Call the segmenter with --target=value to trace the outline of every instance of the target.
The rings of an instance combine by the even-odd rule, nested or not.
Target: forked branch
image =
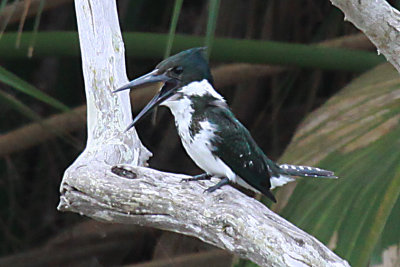
[[[145,163],[150,154],[141,144],[134,129],[124,134],[124,129],[132,121],[128,93],[112,94],[111,92],[120,85],[126,83],[124,60],[124,49],[118,22],[115,1],[105,0],[75,0],[82,56],[88,112],[88,138],[87,147],[74,163],[66,170],[61,186],[61,197],[58,209],[62,211],[72,211],[99,220],[120,223],[145,225],[194,236],[204,241],[251,260],[262,266],[349,266],[347,262],[341,259],[317,240],[277,215],[255,199],[250,198],[231,187],[225,187],[210,194],[204,194],[203,190],[216,181],[193,182],[189,183],[181,182],[184,175],[172,174],[137,166]],[[123,163],[118,167],[112,166]]]

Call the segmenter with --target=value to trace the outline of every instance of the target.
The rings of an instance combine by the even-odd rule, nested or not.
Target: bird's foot
[[[215,185],[210,187],[205,190],[204,189],[204,193],[211,193],[225,185],[229,183],[229,179],[227,178],[223,178],[222,180]]]
[[[204,173],[202,174],[196,175],[191,178],[185,178],[180,181],[183,182],[198,181],[201,180],[208,180],[213,176],[206,173]]]

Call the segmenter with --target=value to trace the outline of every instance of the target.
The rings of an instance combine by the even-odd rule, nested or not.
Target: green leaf
[[[62,137],[62,140],[66,141],[69,144],[73,146],[78,147],[77,142],[70,134],[66,133],[61,130],[61,131],[56,127],[51,126],[46,120],[42,120],[41,116],[34,111],[29,107],[13,96],[2,91],[0,91],[0,102],[2,102],[6,105],[28,118],[37,123],[47,131],[51,132],[55,135]]]
[[[164,59],[170,56],[172,47],[174,41],[176,28],[180,13],[183,1],[184,0],[175,0],[174,9],[173,14],[171,19],[170,30],[168,36],[166,48],[165,47]],[[155,107],[155,108],[152,114],[152,125],[155,126],[156,124],[156,120],[158,112],[158,107]]]
[[[42,92],[12,73],[0,66],[0,81],[14,88],[19,91],[24,93],[34,98],[50,105],[59,110],[63,111],[67,111],[70,109],[66,105]]]
[[[267,41],[223,38],[214,38],[211,59],[216,61],[276,64],[283,65],[330,70],[359,71],[365,71],[385,61],[384,57],[372,52],[359,51],[340,48],[324,47],[317,45],[309,45]],[[34,58],[49,56],[68,57],[80,55],[78,37],[75,32],[37,32]],[[145,58],[162,58],[165,52],[165,45],[167,41],[168,35],[164,34],[142,33],[124,33],[124,40],[128,57]],[[26,54],[32,34],[24,32],[21,37],[21,44],[20,49],[15,49],[15,43],[16,33],[8,33],[4,34],[0,43],[0,58],[4,60],[9,59],[26,58]],[[174,53],[204,44],[204,38],[195,36],[189,36],[176,34],[172,51]]]
[[[283,216],[334,249],[338,255],[348,260],[352,266],[367,266],[375,247],[383,243],[382,250],[387,246],[400,243],[400,231],[397,223],[392,222],[400,217],[400,209],[394,209],[395,205],[399,207],[400,180],[400,75],[390,64],[384,64],[359,77],[333,97],[323,106],[308,116],[297,131],[281,160],[289,163],[320,166],[333,171],[339,176],[339,180],[304,179],[299,182],[287,205],[282,212]]]
[[[40,121],[41,117],[27,106],[13,96],[2,91],[0,91],[0,101],[17,111],[28,118],[34,121]]]
[[[260,266],[248,260],[241,259],[240,258],[238,262],[233,264],[234,267],[257,267]]]
[[[207,24],[207,28],[205,42],[205,46],[208,47],[207,54],[210,55],[214,39],[215,32],[218,15],[219,8],[220,4],[220,0],[209,0],[209,11]]]
[[[173,15],[172,15],[170,27],[167,44],[164,55],[164,58],[166,58],[170,56],[173,43],[175,35],[176,28],[180,13],[183,1],[184,0],[175,0]]]

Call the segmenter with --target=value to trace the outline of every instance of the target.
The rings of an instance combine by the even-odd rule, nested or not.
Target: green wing
[[[209,107],[206,111],[206,117],[210,119],[210,122],[214,124],[218,127],[215,133],[218,136],[212,141],[215,146],[213,154],[217,156],[247,183],[271,199],[276,202],[275,198],[269,190],[271,186],[270,181],[270,171],[274,172],[276,168],[274,163],[268,159],[261,149],[258,146],[246,128],[235,118],[233,114],[228,108],[214,107]],[[268,168],[270,161],[273,164]]]

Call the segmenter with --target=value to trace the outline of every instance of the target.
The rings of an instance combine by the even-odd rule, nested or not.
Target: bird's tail
[[[318,168],[306,166],[302,166],[285,164],[278,165],[284,173],[291,176],[313,177],[324,178],[338,178],[338,177],[334,175],[334,172]]]

